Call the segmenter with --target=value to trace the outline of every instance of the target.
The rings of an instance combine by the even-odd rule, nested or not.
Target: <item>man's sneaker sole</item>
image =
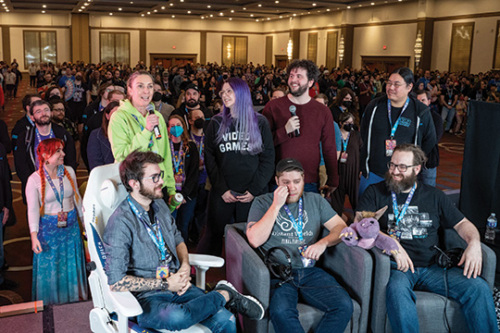
[[[264,316],[265,312],[264,308],[261,303],[257,299],[253,297],[248,295],[244,295],[237,291],[235,287],[229,282],[225,280],[220,280],[217,284],[214,290],[224,290],[228,292],[230,294],[231,298],[230,303],[233,299],[235,294],[248,300],[254,304],[257,305],[260,310],[260,316],[255,318],[250,318],[249,316],[250,319],[261,320]]]

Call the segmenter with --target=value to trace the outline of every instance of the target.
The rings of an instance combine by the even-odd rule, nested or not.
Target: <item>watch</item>
[[[169,286],[167,279],[168,278],[162,278],[161,281],[161,290],[163,291],[167,291]]]

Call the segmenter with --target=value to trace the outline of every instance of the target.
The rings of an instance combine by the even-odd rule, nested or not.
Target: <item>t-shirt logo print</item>
[[[273,236],[281,237],[281,244],[298,244],[302,243],[299,240],[293,224],[288,215],[283,209],[278,215],[275,223],[280,227],[273,230]],[[307,212],[305,209],[303,212],[303,236],[304,238],[312,236],[312,231],[307,229],[307,225],[309,221]],[[298,222],[297,213],[292,211],[292,213],[296,219],[296,222]]]

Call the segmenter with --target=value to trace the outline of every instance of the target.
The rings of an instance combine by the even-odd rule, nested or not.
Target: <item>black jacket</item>
[[[390,138],[391,126],[388,119],[387,100],[387,96],[383,96],[371,101],[366,108],[361,123],[361,133],[363,145],[360,158],[360,169],[366,178],[371,171],[382,178],[387,170],[387,163],[391,160],[385,153],[385,141]],[[409,105],[403,115],[404,119],[398,127],[394,138],[398,144],[407,143],[413,143],[420,146],[427,156],[437,143],[436,137],[436,133],[432,117],[429,108],[414,97],[410,97]]]
[[[28,179],[31,174],[36,171],[35,154],[34,148],[35,138],[35,127],[31,127],[30,129],[20,134],[17,142],[17,146],[14,152],[14,160],[16,172],[22,184],[22,189],[23,199],[25,203],[25,187]],[[53,123],[51,124],[55,137],[63,140],[65,144],[64,149],[65,156],[64,160],[64,164],[70,166],[75,170],[77,166],[75,145],[72,136],[62,127]]]

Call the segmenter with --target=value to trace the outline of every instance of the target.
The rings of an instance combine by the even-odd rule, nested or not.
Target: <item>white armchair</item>
[[[110,216],[121,202],[128,194],[120,179],[119,172],[119,163],[116,163],[94,168],[90,174],[83,202],[85,228],[88,241],[88,246],[91,262],[88,266],[91,271],[89,278],[89,283],[92,295],[94,306],[89,315],[91,330],[96,333],[123,333],[132,331],[143,332],[148,332],[128,319],[142,314],[141,306],[130,292],[114,292],[110,289],[104,267],[106,255],[101,237]],[[190,265],[196,268],[196,285],[203,290],[205,285],[205,273],[211,267],[223,267],[224,259],[218,257],[195,254],[189,254]],[[211,331],[200,323],[180,332],[199,333],[211,332]],[[166,330],[159,330],[163,332],[171,332]]]

